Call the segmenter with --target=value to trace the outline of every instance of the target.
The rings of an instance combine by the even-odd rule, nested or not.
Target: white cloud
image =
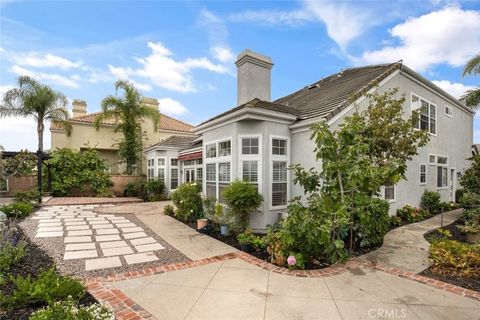
[[[8,151],[18,151],[22,149],[27,149],[34,152],[38,148],[37,141],[36,123],[32,117],[25,118],[21,117],[9,117],[7,118],[0,118],[0,135],[1,139],[0,144]],[[50,134],[48,130],[49,125],[46,125],[46,129],[44,133],[44,149],[50,149]]]
[[[228,19],[235,22],[256,22],[267,25],[280,25],[299,26],[304,24],[308,22],[312,22],[317,19],[313,13],[302,8],[295,10],[290,11],[274,10],[262,10],[256,11],[248,10],[243,12],[231,14]]]
[[[213,57],[221,62],[229,62],[234,60],[234,55],[229,48],[220,46],[215,46],[210,49],[210,51]]]
[[[402,23],[397,25],[390,30],[392,37],[400,39],[400,46],[388,46],[376,51],[365,51],[360,59],[353,59],[358,63],[379,63],[403,60],[405,64],[418,71],[423,71],[436,64],[446,63],[454,67],[462,66],[470,58],[477,53],[480,47],[480,12],[471,10],[463,10],[457,7],[446,7],[438,11],[434,11],[419,17],[411,18]]]
[[[127,79],[137,88],[141,90],[148,91],[152,90],[152,87],[148,84],[142,84],[128,78],[129,73],[130,74],[134,74],[135,72],[132,68],[127,68],[115,67],[111,65],[108,65],[109,70],[114,77],[118,80],[119,79]]]
[[[12,85],[0,85],[0,100],[2,99],[4,94],[9,90],[15,87]]]
[[[18,54],[12,55],[14,62],[18,65],[34,67],[39,68],[45,68],[50,67],[59,68],[63,70],[80,67],[83,63],[80,61],[74,62],[65,58],[55,55],[48,53],[43,55],[36,52],[32,52],[25,54]]]
[[[21,67],[17,65],[13,65],[9,70],[10,72],[20,76],[26,75],[30,76],[39,80],[44,80],[56,84],[63,86],[69,87],[78,88],[78,84],[77,81],[81,78],[77,75],[73,75],[69,77],[64,76],[57,74],[47,73],[34,71]]]
[[[185,93],[190,92],[196,92],[196,88],[194,84],[192,73],[193,69],[202,69],[217,73],[223,74],[228,72],[227,68],[219,64],[215,64],[205,57],[195,58],[188,58],[184,60],[175,60],[171,51],[159,42],[149,42],[148,46],[152,51],[150,55],[144,58],[135,58],[135,60],[141,64],[142,68],[137,69],[129,68],[117,67],[109,65],[109,69],[115,76],[128,77],[129,79],[136,76],[148,79],[151,83],[159,87],[174,91]]]
[[[468,86],[461,83],[454,83],[447,80],[432,80],[433,83],[452,95],[453,96],[458,99],[459,98],[468,90],[474,89],[476,87],[470,86]]]
[[[161,113],[172,116],[179,116],[188,113],[188,109],[182,104],[178,101],[170,98],[161,98],[163,99],[159,99],[159,108],[161,112]]]

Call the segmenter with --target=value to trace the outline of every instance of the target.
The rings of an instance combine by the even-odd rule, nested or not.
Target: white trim
[[[269,144],[267,147],[270,160],[269,163],[269,197],[268,204],[269,210],[275,210],[286,209],[288,206],[288,202],[290,199],[290,170],[288,170],[290,163],[290,156],[291,152],[290,143],[290,137],[274,135],[269,135]],[[286,162],[287,170],[287,196],[286,194],[287,201],[287,205],[275,206],[272,205],[273,173],[273,161],[281,161]],[[272,155],[272,143],[273,139],[282,139],[287,141],[287,155]]]
[[[257,183],[259,194],[263,194],[263,136],[260,134],[239,134],[237,139],[238,143],[237,149],[238,155],[238,161],[237,172],[239,180],[243,180],[243,161],[257,161],[257,171],[258,169],[257,176],[258,174]],[[245,138],[258,138],[258,154],[248,154],[244,155],[242,152],[242,140]]]
[[[385,186],[382,186],[381,189],[381,198],[385,200],[389,203],[395,203],[397,198],[397,185],[393,184],[394,192],[393,191],[394,198],[392,199],[385,199]]]
[[[245,119],[252,119],[263,120],[272,122],[276,122],[286,124],[290,124],[298,118],[296,116],[286,113],[270,110],[260,108],[250,107],[245,107],[232,113],[230,113],[213,120],[209,121],[194,128],[193,131],[196,134],[201,134],[208,131]]]
[[[419,184],[420,186],[424,186],[427,185],[428,179],[428,165],[424,163],[420,163],[419,166]],[[425,166],[425,182],[422,183],[421,181],[422,171],[422,166]]]
[[[220,183],[219,178],[219,163],[230,163],[230,182],[232,181],[233,175],[233,154],[235,151],[235,142],[232,135],[215,140],[207,141],[203,141],[203,165],[196,165],[203,167],[203,175],[204,175],[202,183],[203,187],[203,192],[206,196],[206,185],[207,181],[206,177],[207,173],[206,166],[208,164],[215,164],[216,176],[215,180],[216,190],[216,194],[217,202],[220,198],[219,187]],[[230,141],[230,155],[219,157],[219,143],[226,141]],[[213,158],[206,158],[206,146],[211,144],[215,144],[217,152],[216,153],[217,156]]]
[[[428,164],[429,165],[436,165],[437,163],[437,155],[435,154],[429,153],[428,156],[428,160],[427,158]],[[431,162],[430,159],[431,156],[435,157],[434,158],[434,162]]]
[[[453,108],[448,105],[445,105],[444,110],[444,112],[445,116],[446,116],[453,119]],[[451,114],[448,114],[446,111],[448,108],[451,112]]]
[[[232,136],[228,136],[220,139],[208,141],[203,143],[203,152],[205,161],[203,161],[207,163],[218,162],[224,162],[231,161],[232,157],[232,154],[234,150],[234,143],[233,138]],[[226,141],[230,141],[230,155],[228,156],[224,156],[220,157],[219,154],[219,150],[218,146],[220,142],[224,142]],[[216,157],[212,158],[207,158],[206,147],[211,144],[215,144],[216,148]]]

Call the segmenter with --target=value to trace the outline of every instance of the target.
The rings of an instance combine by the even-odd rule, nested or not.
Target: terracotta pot
[[[466,241],[470,243],[480,243],[480,232],[467,232],[466,235]]]
[[[197,219],[197,229],[202,229],[203,227],[207,226],[208,222],[208,219],[204,218],[200,219]]]

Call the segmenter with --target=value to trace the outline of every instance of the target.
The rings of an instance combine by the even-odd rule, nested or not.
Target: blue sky
[[[154,1],[0,1],[0,94],[12,87],[18,75],[29,74],[52,86],[70,99],[86,99],[89,112],[98,111],[101,99],[114,92],[113,84],[117,78],[127,78],[136,84],[144,96],[159,98],[162,112],[194,124],[234,106],[236,101],[236,84],[234,60],[238,53],[247,48],[271,56],[275,65],[272,72],[272,98],[278,98],[343,68],[361,65],[396,61],[402,59],[409,66],[457,97],[469,88],[480,84],[480,78],[461,78],[462,67],[467,59],[480,51],[480,2],[424,1],[235,1],[186,1],[176,2]],[[0,119],[0,144],[10,151],[24,148],[35,149],[35,129],[31,119]],[[480,144],[480,116],[475,117],[474,140]],[[49,134],[46,134],[46,147],[50,145]]]

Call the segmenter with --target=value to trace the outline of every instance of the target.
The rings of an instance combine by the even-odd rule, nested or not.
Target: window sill
[[[288,205],[283,205],[279,206],[272,206],[271,205],[270,210],[274,211],[272,210],[276,210],[287,209],[288,207]]]

